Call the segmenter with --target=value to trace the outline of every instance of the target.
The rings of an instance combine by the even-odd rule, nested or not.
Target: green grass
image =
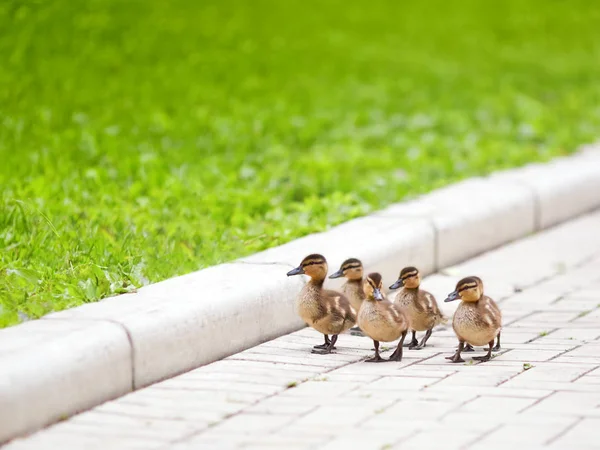
[[[516,0],[493,3],[481,1],[446,2],[329,0],[244,1],[132,0],[4,0],[0,6],[0,326],[130,290],[137,286],[236,258],[330,226],[459,179],[571,152],[578,144],[596,139],[600,122],[600,4],[588,1]]]

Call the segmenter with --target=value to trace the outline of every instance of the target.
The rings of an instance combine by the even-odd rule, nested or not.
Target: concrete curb
[[[317,233],[245,258],[151,285],[129,294],[49,315],[42,319],[0,331],[0,443],[139,388],[219,359],[302,327],[293,310],[293,300],[304,282],[301,277],[287,278],[284,274],[308,253],[319,252],[327,256],[332,272],[347,257],[360,257],[369,271],[379,270],[390,283],[403,265],[414,264],[428,274],[511,241],[600,207],[600,147],[590,145],[574,156],[472,179],[438,190],[413,201],[397,204],[370,216],[352,220],[323,233]]]

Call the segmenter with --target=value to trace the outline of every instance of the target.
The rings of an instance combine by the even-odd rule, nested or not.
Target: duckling
[[[497,351],[501,350],[501,346],[500,342],[501,332],[499,332],[496,340],[496,344],[493,348],[493,351]],[[465,347],[463,351],[464,352],[472,352],[474,351],[474,347],[470,344],[466,343]],[[501,314],[501,313],[497,305],[493,300],[490,305],[490,307],[495,308],[497,312],[497,314]],[[477,279],[480,285],[482,291],[483,293],[483,283],[480,277],[473,276],[473,278]],[[489,296],[484,298],[489,299]]]
[[[412,333],[412,339],[407,348],[419,350],[425,347],[434,327],[447,322],[447,320],[443,315],[438,306],[435,298],[432,294],[424,290],[420,289],[420,274],[417,268],[411,266],[403,268],[400,272],[398,280],[389,288],[392,290],[403,286],[403,289],[396,295],[394,303],[407,311],[410,322],[410,326]],[[416,331],[427,331],[419,344],[416,338]]]
[[[453,323],[453,328],[459,340],[459,345],[454,355],[446,358],[455,363],[465,361],[460,357],[466,342],[474,346],[481,346],[488,344],[488,353],[480,357],[473,357],[473,360],[488,361],[491,357],[495,339],[499,336],[501,329],[502,316],[500,310],[494,301],[483,294],[483,284],[480,278],[471,276],[464,278],[458,282],[454,291],[447,296],[445,303],[459,299],[463,300],[454,314]]]
[[[331,279],[335,279],[343,276],[346,278],[346,282],[342,286],[342,291],[348,298],[351,304],[356,311],[359,311],[365,296],[363,288],[363,266],[361,261],[355,258],[349,258],[342,263],[339,270],[328,277]],[[350,329],[356,334],[362,335],[360,327],[354,327]]]
[[[390,342],[400,338],[400,340],[396,349],[389,359],[391,361],[401,361],[403,348],[402,347],[408,330],[409,320],[404,310],[385,299],[381,291],[382,287],[382,276],[378,273],[370,273],[364,281],[364,289],[366,297],[361,306],[358,316],[358,322],[360,327],[366,335],[373,339],[375,352],[375,356],[365,361],[368,362],[380,362],[384,361],[379,354],[379,341]]]
[[[311,278],[303,288],[296,299],[296,309],[299,316],[310,326],[324,335],[325,340],[324,344],[315,346],[311,352],[319,354],[327,354],[334,350],[338,335],[350,328],[356,323],[357,312],[350,303],[347,297],[336,291],[323,289],[323,285],[327,275],[328,267],[326,259],[321,254],[311,254],[303,259],[298,267],[288,272],[287,276],[306,274]]]

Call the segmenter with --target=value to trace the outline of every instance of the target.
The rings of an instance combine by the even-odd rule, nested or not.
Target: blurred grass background
[[[600,133],[600,3],[580,0],[467,1],[331,0],[204,0],[200,2],[147,0],[4,0],[0,5],[0,327],[132,289],[137,286],[236,258],[319,230],[459,179],[568,153],[582,143],[595,140]]]

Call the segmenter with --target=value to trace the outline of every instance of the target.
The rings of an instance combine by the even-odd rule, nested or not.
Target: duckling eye
[[[458,292],[462,292],[468,290],[476,289],[477,287],[477,285],[462,285],[458,290]]]
[[[313,265],[318,265],[323,264],[323,261],[310,261],[302,264],[302,267],[305,267]]]

